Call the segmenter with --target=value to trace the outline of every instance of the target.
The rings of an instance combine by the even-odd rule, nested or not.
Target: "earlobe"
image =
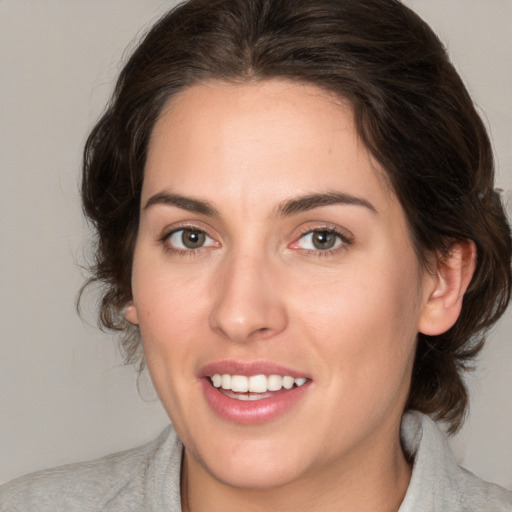
[[[436,272],[431,279],[431,286],[428,291],[429,295],[423,308],[418,327],[419,332],[430,336],[438,335],[447,331],[455,324],[462,308],[463,297],[470,283],[475,269],[477,254],[474,242],[468,240],[453,243],[449,255],[438,259]]]
[[[134,325],[138,325],[138,315],[136,307],[132,301],[131,301],[125,306],[124,311],[124,316],[126,320],[130,323]]]

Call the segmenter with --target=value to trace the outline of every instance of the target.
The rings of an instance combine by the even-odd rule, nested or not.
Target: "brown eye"
[[[184,246],[190,249],[195,249],[201,247],[204,243],[206,237],[204,232],[199,231],[195,230],[186,229],[182,231],[181,240]]]
[[[312,234],[312,242],[315,248],[319,250],[325,250],[333,248],[335,245],[337,240],[337,236],[333,232],[327,231],[319,231]]]
[[[185,228],[174,231],[168,238],[169,244],[174,248],[181,250],[193,250],[202,248],[202,247],[214,245],[213,240],[203,231],[191,228]]]
[[[298,242],[297,246],[302,249],[314,251],[325,251],[337,248],[339,246],[346,240],[337,232],[330,230],[314,230],[303,235]]]

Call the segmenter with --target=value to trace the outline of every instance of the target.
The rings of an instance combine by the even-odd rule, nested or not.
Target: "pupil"
[[[187,229],[183,231],[182,237],[182,241],[185,247],[190,248],[188,249],[193,249],[201,247],[204,243],[205,239],[205,235],[202,231],[188,230]]]
[[[313,244],[316,249],[321,249],[323,250],[332,248],[335,244],[336,240],[336,236],[334,233],[327,231],[320,231],[313,234]]]

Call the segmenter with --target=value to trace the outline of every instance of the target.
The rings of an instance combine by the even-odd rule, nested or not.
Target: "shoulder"
[[[113,510],[126,512],[130,511],[143,510],[144,498],[148,473],[156,455],[163,445],[174,442],[175,434],[171,428],[167,428],[157,439],[143,446],[103,457],[96,460],[63,466],[30,474],[12,481],[0,487],[0,512],[7,512],[63,512]]]
[[[496,512],[512,512],[512,493],[509,491],[499,486],[481,479],[464,468],[459,467],[458,482],[459,480],[459,491],[461,498],[461,503],[465,506],[464,511],[479,511],[486,510]]]
[[[480,512],[484,510],[491,512],[512,512],[512,493],[501,487],[483,480],[460,466],[456,462],[447,440],[434,421],[427,416],[415,411],[405,413],[401,433],[404,449],[413,460],[413,471],[408,491],[399,512],[446,510],[453,512]]]

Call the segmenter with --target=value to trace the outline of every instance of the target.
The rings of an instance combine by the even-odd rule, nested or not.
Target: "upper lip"
[[[310,378],[305,372],[287,367],[276,363],[265,361],[253,361],[253,362],[229,360],[225,360],[209,363],[202,367],[199,373],[199,378],[209,377],[215,374],[224,374],[248,376],[257,375],[273,375],[290,376],[294,378],[305,377]]]

